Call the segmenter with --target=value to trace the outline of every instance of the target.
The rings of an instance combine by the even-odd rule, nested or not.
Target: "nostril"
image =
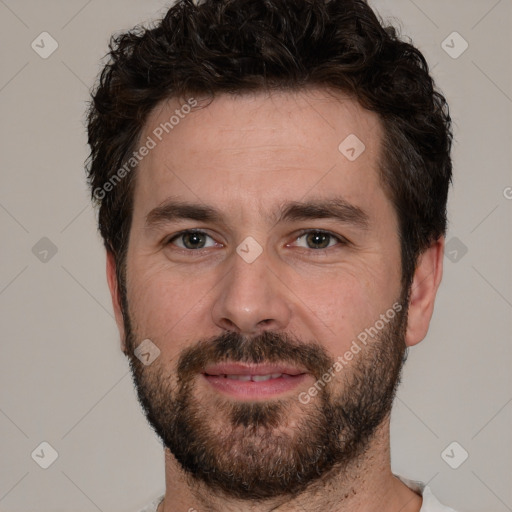
[[[231,320],[228,318],[223,318],[222,321],[223,327],[228,331],[230,331],[239,332],[240,330],[236,324]]]

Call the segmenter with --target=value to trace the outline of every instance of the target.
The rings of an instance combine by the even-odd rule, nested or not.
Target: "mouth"
[[[201,375],[216,392],[241,400],[248,400],[257,401],[279,396],[294,389],[308,377],[307,371],[301,368],[279,364],[262,364],[251,365],[236,363],[224,363],[207,367]]]

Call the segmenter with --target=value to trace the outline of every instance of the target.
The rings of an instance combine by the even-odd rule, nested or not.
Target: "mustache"
[[[189,381],[195,374],[203,372],[208,364],[215,364],[228,361],[251,364],[270,363],[288,363],[303,367],[317,378],[321,377],[332,365],[334,361],[323,347],[316,341],[305,343],[290,334],[266,331],[254,337],[248,337],[235,332],[228,331],[218,336],[201,340],[193,346],[186,349],[179,358],[177,368],[179,380]]]

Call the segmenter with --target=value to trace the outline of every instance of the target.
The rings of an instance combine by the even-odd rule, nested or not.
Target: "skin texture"
[[[185,116],[141,162],[137,171],[133,215],[127,258],[127,301],[135,345],[149,337],[162,351],[153,369],[166,373],[170,390],[178,386],[176,367],[181,354],[199,340],[234,332],[250,338],[267,331],[289,334],[300,340],[316,340],[332,359],[347,352],[357,335],[372,325],[401,297],[400,249],[397,217],[379,179],[378,166],[382,133],[378,115],[361,108],[354,100],[322,90],[218,96],[212,103]],[[166,497],[158,512],[199,511],[296,511],[299,504],[307,511],[419,511],[422,500],[391,474],[389,458],[389,419],[387,415],[367,444],[367,450],[335,477],[305,491],[294,501],[279,499],[258,504],[214,494],[207,486],[195,484],[184,474],[173,455],[166,449]],[[412,285],[403,341],[410,347],[425,338],[441,278],[444,239],[440,239],[420,256]],[[277,213],[289,200],[300,203],[340,198],[364,211],[368,219],[365,227],[332,218],[279,221]],[[149,213],[170,199],[210,206],[220,212],[220,219],[212,221],[177,219],[146,227]],[[107,274],[124,352],[130,354],[112,254],[107,255]],[[211,406],[219,395],[203,381],[197,380],[193,397],[207,408],[209,422],[227,422],[221,411]],[[149,118],[140,140],[144,141],[161,122],[166,122],[185,100],[172,99],[159,105]],[[183,240],[168,241],[185,229],[197,229],[209,234],[208,247],[198,252],[177,247]],[[302,230],[323,230],[349,242],[340,244],[334,238],[325,250],[308,248]],[[339,143],[353,133],[365,144],[365,151],[353,162],[338,151]],[[264,250],[250,265],[235,250],[250,235]],[[299,391],[306,391],[317,379],[309,374],[299,388],[280,397],[296,404]],[[292,407],[286,427],[292,430],[308,408]],[[350,379],[336,378],[331,384],[332,391],[341,395]],[[364,350],[346,365],[346,373],[366,354]]]

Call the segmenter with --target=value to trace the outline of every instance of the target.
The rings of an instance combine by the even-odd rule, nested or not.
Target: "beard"
[[[373,436],[390,412],[406,353],[405,337],[407,310],[403,307],[375,337],[356,354],[350,364],[334,374],[330,381],[319,387],[318,394],[304,405],[297,395],[288,394],[285,398],[253,402],[234,401],[212,392],[205,394],[197,383],[207,365],[228,361],[244,363],[290,363],[304,368],[319,381],[336,362],[318,342],[305,342],[285,333],[266,331],[257,336],[249,338],[234,332],[227,332],[217,337],[201,340],[181,352],[175,369],[165,367],[160,356],[149,366],[144,366],[134,355],[136,340],[144,339],[133,332],[129,317],[125,314],[127,356],[140,403],[151,426],[178,462],[191,484],[204,484],[214,493],[231,498],[256,501],[287,496],[294,497],[316,482],[325,481],[329,475],[341,473],[363,456]]]

